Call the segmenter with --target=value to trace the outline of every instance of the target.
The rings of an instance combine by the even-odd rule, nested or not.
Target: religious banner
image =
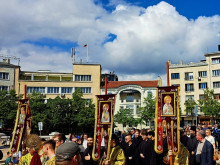
[[[21,149],[22,140],[23,142],[25,138],[25,137],[30,134],[31,128],[31,116],[29,103],[29,99],[23,99],[18,101],[18,107],[15,124],[11,143],[10,147],[10,151],[12,154],[17,153],[18,153],[19,149]]]
[[[155,150],[158,154],[163,152],[163,132],[166,132],[167,137],[168,149],[173,151],[174,156],[175,155],[179,152],[180,148],[180,135],[179,128],[180,124],[179,113],[179,87],[177,86],[169,86],[165,87],[158,87],[157,92],[156,104],[155,121]]]
[[[95,115],[95,121],[94,140],[93,152],[92,155],[93,159],[97,161],[100,158],[101,144],[104,143],[104,148],[103,159],[108,159],[110,155],[110,145],[111,137],[113,126],[114,115],[115,103],[115,95],[113,94],[109,95],[97,95],[97,101]]]

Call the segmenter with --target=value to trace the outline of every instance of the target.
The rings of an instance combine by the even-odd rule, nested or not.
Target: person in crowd
[[[125,130],[123,130],[121,135],[121,139],[122,143],[126,143],[125,142],[126,133]]]
[[[135,156],[135,146],[132,142],[131,134],[128,134],[125,138],[126,146],[125,144],[125,148],[124,152],[125,150],[126,161],[126,165],[134,165],[135,163],[134,154]]]
[[[39,154],[38,156],[38,151],[41,145],[41,139],[38,135],[34,134],[31,134],[27,136],[26,141],[26,146],[28,149],[28,153],[20,158],[19,163],[19,165],[27,165],[25,164],[32,165],[41,165],[41,162]]]
[[[196,165],[213,165],[213,157],[214,151],[213,146],[209,141],[205,139],[205,132],[202,130],[201,130],[197,132],[196,137],[199,142],[194,153],[195,153],[196,159]]]
[[[83,135],[83,140],[82,145],[84,149],[84,150],[83,153],[87,147],[87,143],[88,135],[86,134]]]
[[[206,132],[205,130],[206,135],[205,139],[209,141],[213,146],[215,152],[215,140],[213,136],[212,137],[210,129],[206,129]]]
[[[172,156],[172,161],[174,165],[192,165],[190,164],[189,163],[189,152],[185,146],[181,143],[180,146],[180,150],[177,155],[173,155],[173,151],[171,150],[169,150],[167,155],[168,156],[164,157],[164,163],[166,164],[170,164],[170,156]]]
[[[148,140],[154,140],[154,131],[149,131],[148,134]]]
[[[66,138],[65,142],[69,142],[72,141],[73,135],[72,137],[72,133],[69,133],[68,138]]]
[[[65,142],[66,138],[64,134],[63,133],[59,133],[61,134],[57,134],[54,138],[55,143],[56,141],[56,149],[62,144]]]
[[[135,138],[135,128],[132,128],[130,134],[131,132],[132,140]]]
[[[72,140],[73,143],[77,143],[77,138],[75,137],[73,137]]]
[[[141,142],[139,146],[140,160],[140,164],[150,165],[151,160],[153,152],[153,149],[151,140],[148,140],[148,132],[145,130],[143,130],[142,133],[142,137],[143,141]]]
[[[187,147],[187,145],[188,137],[184,134],[184,130],[181,130],[180,133],[180,140],[185,147]]]
[[[156,155],[156,165],[165,165],[165,164],[163,160],[166,155],[167,155],[168,151],[168,145],[167,140],[166,133],[164,130],[163,134],[162,138],[163,136],[163,152],[160,154],[155,153],[155,150],[154,152]]]
[[[142,136],[140,136],[140,131],[141,130],[137,129],[135,131],[135,137],[132,141],[132,143],[133,143],[135,147],[135,151],[134,160],[136,165],[139,164],[140,164],[140,157],[139,146],[142,141],[143,141]]]
[[[48,160],[46,161],[45,165],[55,165],[56,158],[55,156],[55,152],[56,142],[52,140],[47,140],[49,141],[45,141],[43,145],[43,151],[46,156],[48,156]]]
[[[208,129],[208,124],[206,122],[205,126],[204,124],[202,129],[205,133],[206,129]]]
[[[57,148],[56,155],[56,165],[80,165],[81,163],[81,157],[79,151],[80,153],[80,149],[78,145],[78,144],[70,142],[65,142],[67,143],[64,143]]]
[[[13,165],[12,160],[11,161],[12,154],[9,152],[7,152],[7,157],[5,161],[5,165]]]
[[[197,142],[196,135],[196,128],[195,126],[191,126],[190,131],[190,136],[187,142],[187,148],[189,152],[190,156],[189,159],[189,163],[190,165],[194,165],[195,163],[195,159],[196,161],[195,157],[195,153],[194,152],[197,146],[198,140]]]
[[[220,150],[220,125],[218,125],[218,127],[215,132],[215,138],[218,149],[219,152]]]
[[[88,137],[87,140],[87,147],[83,154],[83,160],[82,158],[83,162],[83,165],[95,165],[96,164],[95,160],[94,162],[92,158],[93,144],[93,138],[92,137]]]
[[[102,164],[105,165],[125,165],[126,160],[123,149],[119,146],[119,139],[117,135],[116,134],[112,134],[110,145],[111,147],[111,151],[109,160],[104,160]]]

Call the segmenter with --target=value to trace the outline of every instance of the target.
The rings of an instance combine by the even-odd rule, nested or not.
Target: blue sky
[[[166,82],[166,69],[165,65],[166,61],[170,60],[174,63],[179,63],[182,59],[184,63],[191,62],[197,62],[205,58],[203,54],[217,51],[217,45],[220,44],[220,0],[167,0],[163,1],[155,0],[82,0],[47,0],[26,0],[8,1],[0,0],[0,54],[15,56],[21,58],[21,70],[35,71],[44,69],[56,72],[72,72],[72,67],[70,51],[72,47],[76,47],[76,61],[82,60],[86,63],[86,49],[82,45],[89,44],[89,63],[101,63],[103,73],[115,71],[118,75],[120,80],[148,80],[157,79],[157,76],[161,76],[164,82]]]

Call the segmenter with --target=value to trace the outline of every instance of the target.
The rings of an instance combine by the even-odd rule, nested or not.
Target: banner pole
[[[171,154],[170,157],[170,165],[173,165],[172,156]]]
[[[107,77],[105,77],[105,95],[107,95]]]

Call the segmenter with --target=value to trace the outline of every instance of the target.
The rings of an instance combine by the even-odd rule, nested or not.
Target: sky
[[[13,0],[0,0],[0,55],[8,55],[20,58],[21,71],[51,70],[53,72],[63,72],[72,73],[71,47],[76,48],[75,62],[87,62],[87,49],[88,47],[88,53],[89,63],[97,63],[102,65],[102,73],[106,73],[114,71],[118,76],[120,81],[127,80],[155,80],[161,75],[164,86],[166,83],[166,63],[169,59],[173,63],[179,63],[183,59],[183,63],[198,62],[205,59],[204,54],[218,51],[217,47],[220,43],[220,0],[166,0],[162,1],[158,0]],[[12,59],[12,63],[17,64],[17,61]],[[83,47],[85,44],[89,44],[87,48]]]

